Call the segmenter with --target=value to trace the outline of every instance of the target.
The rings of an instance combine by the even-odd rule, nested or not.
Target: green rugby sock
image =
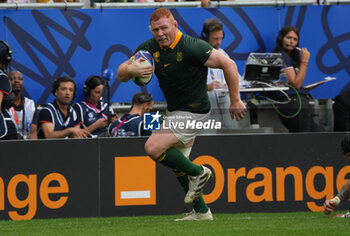
[[[156,161],[170,168],[175,169],[179,171],[185,172],[188,175],[192,176],[196,176],[200,174],[202,172],[203,168],[199,165],[194,164],[194,163],[184,156],[180,151],[175,148],[170,148],[160,156]]]
[[[193,207],[194,210],[199,213],[205,213],[208,211],[208,207],[205,202],[203,198],[202,193],[198,199],[197,199],[192,203]],[[175,172],[176,177],[178,181],[179,181],[185,192],[186,194],[188,190],[188,176],[183,172]]]
[[[208,212],[208,208],[209,209],[204,200],[202,194],[201,194],[199,198],[196,199],[193,203],[193,208],[196,212],[200,213],[204,213]]]

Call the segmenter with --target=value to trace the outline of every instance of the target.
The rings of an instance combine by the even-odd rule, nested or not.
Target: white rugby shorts
[[[208,120],[210,115],[210,111],[207,113],[203,114],[187,112],[188,111],[175,111],[169,112],[167,109],[166,114],[163,118],[163,128],[171,130],[172,133],[184,144],[186,144],[195,138],[197,134],[201,131],[201,125]]]

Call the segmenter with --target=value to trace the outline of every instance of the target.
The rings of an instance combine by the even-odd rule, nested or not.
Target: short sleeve
[[[3,74],[1,74],[0,77],[0,91],[4,93],[5,97],[6,96],[10,93],[11,89],[11,86],[9,80],[7,76]]]
[[[39,115],[39,123],[53,123],[53,122],[50,110],[49,109],[44,107],[44,108],[41,109]]]
[[[282,53],[283,58],[285,65],[284,69],[283,67],[282,70],[283,71],[287,69],[294,68],[295,66],[290,56],[287,54],[283,52]]]
[[[151,50],[151,46],[150,46],[152,42],[153,39],[154,41],[153,37],[152,39],[150,39],[140,44],[135,50],[133,54],[133,55],[140,50],[152,51]]]
[[[190,39],[188,40],[193,42],[185,43],[187,46],[186,50],[191,59],[192,62],[193,60],[193,63],[201,66],[208,60],[212,52],[213,48],[212,46],[211,46],[206,42],[202,40],[194,38],[188,38]]]

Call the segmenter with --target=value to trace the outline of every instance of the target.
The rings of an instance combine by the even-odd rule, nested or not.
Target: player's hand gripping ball
[[[153,66],[154,69],[155,67],[154,61],[152,56],[149,52],[144,50],[139,50],[141,51],[136,52],[132,60],[132,64],[133,63],[138,59],[141,58],[145,59],[139,63],[141,64],[141,65],[145,67],[149,66]],[[151,80],[153,76],[153,72],[149,77],[141,77],[143,78],[135,77],[131,79],[135,82],[134,83],[140,86],[144,86],[148,84]]]

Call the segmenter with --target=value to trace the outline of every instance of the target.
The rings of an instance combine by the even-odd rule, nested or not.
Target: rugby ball
[[[141,62],[141,65],[145,66],[153,66],[153,69],[155,66],[154,61],[152,56],[150,52],[143,50],[141,50],[136,52],[132,60],[132,63],[134,63],[134,61],[140,58],[142,58],[145,60]],[[135,82],[134,83],[140,86],[144,86],[148,84],[151,80],[153,76],[153,72],[149,77],[145,77],[141,78],[137,77],[131,79]]]

